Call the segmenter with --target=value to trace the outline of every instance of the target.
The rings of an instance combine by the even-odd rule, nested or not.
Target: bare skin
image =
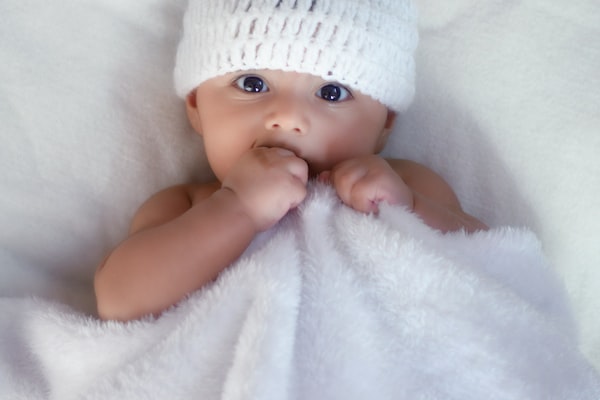
[[[208,160],[218,181],[207,184],[194,184],[175,186],[158,193],[143,204],[133,219],[128,237],[108,255],[96,273],[95,284],[99,315],[102,319],[130,320],[149,314],[158,314],[190,293],[215,279],[219,273],[239,257],[258,233],[269,229],[304,200],[309,176],[332,184],[343,203],[366,214],[377,212],[380,202],[402,205],[414,211],[429,225],[444,232],[463,229],[469,232],[487,228],[484,224],[463,211],[455,194],[442,178],[422,165],[406,160],[385,160],[376,155],[385,143],[396,116],[378,102],[360,93],[351,93],[347,88],[327,82],[311,75],[269,70],[223,75],[207,81],[188,97],[186,105],[191,125],[203,137]]]

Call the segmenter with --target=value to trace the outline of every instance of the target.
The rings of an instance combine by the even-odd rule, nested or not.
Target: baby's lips
[[[256,143],[254,147],[272,148],[276,150],[280,155],[284,156],[288,156],[292,155],[301,158],[300,153],[297,149],[292,146],[287,145],[283,143],[269,142],[262,143]]]
[[[283,156],[296,156],[296,154],[292,151],[288,149],[279,147],[277,147],[274,149],[278,152],[277,153]]]

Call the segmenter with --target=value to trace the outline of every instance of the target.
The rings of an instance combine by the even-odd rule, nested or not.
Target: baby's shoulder
[[[130,234],[150,227],[163,224],[181,215],[191,208],[193,204],[207,198],[219,188],[218,182],[213,183],[206,183],[200,184],[196,183],[175,185],[162,190],[156,193],[143,203],[136,213],[132,221],[130,228]]]
[[[399,175],[404,179],[419,178],[417,179],[427,178],[436,175],[432,170],[421,164],[414,161],[409,160],[405,159],[396,159],[386,158],[386,160]]]

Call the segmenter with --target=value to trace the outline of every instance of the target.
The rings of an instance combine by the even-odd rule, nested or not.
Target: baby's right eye
[[[238,88],[246,92],[253,93],[259,93],[268,91],[268,86],[261,77],[253,75],[245,75],[238,78],[234,83]]]

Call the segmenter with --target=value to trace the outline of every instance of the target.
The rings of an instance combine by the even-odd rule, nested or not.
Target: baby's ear
[[[393,128],[396,118],[397,115],[396,112],[389,110],[388,109],[388,113],[386,121],[385,128],[388,132],[388,134],[390,133]]]
[[[380,152],[384,147],[391,132],[392,132],[397,114],[394,111],[388,110],[388,114],[386,119],[385,124],[378,140],[376,152]]]
[[[196,90],[194,90],[188,94],[185,101],[186,105],[187,116],[189,121],[193,128],[198,134],[202,135],[201,120],[198,111],[196,96]]]

